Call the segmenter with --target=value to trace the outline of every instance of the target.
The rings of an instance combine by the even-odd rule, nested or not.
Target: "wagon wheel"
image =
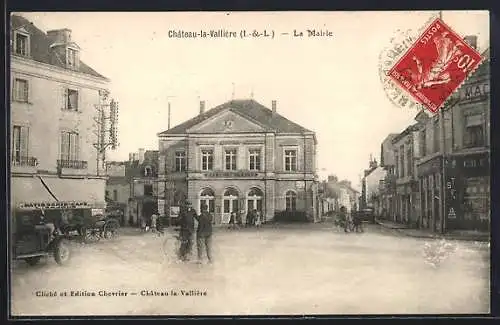
[[[109,221],[104,225],[104,229],[103,231],[105,240],[106,239],[112,239],[118,237],[119,233],[118,228],[119,230],[119,224],[115,221]]]
[[[83,242],[86,243],[95,242],[99,241],[101,236],[100,235],[98,231],[92,227],[88,228],[82,228],[82,232]]]
[[[71,251],[67,241],[63,239],[63,240],[58,241],[56,246],[54,250],[54,258],[57,264],[62,265],[66,264],[70,258],[71,254]]]

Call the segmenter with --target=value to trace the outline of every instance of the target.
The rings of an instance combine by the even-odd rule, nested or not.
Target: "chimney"
[[[468,35],[464,37],[464,41],[469,44],[472,48],[477,50],[477,36],[475,35]]]
[[[276,100],[272,100],[272,112],[275,114],[277,110],[277,102]]]
[[[167,127],[168,131],[170,129],[171,119],[171,105],[169,101],[168,103],[168,129]]]
[[[205,101],[200,101],[200,115],[204,113],[205,111]]]
[[[138,153],[133,153],[133,161],[138,161],[139,160]]]
[[[144,148],[140,148],[138,151],[138,156],[139,164],[142,164],[144,161],[145,150]]]
[[[134,159],[134,154],[133,153],[129,153],[129,162],[132,162]]]
[[[71,30],[66,28],[67,29],[63,29],[53,30],[47,31],[47,35],[49,39],[50,39],[52,44],[57,43],[61,44],[66,44],[70,42],[71,42]]]

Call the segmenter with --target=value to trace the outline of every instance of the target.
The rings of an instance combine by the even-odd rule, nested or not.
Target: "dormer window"
[[[28,33],[22,30],[18,30],[14,32],[14,50],[15,54],[23,56],[29,56],[30,48],[29,44],[30,38]]]
[[[67,51],[67,67],[71,69],[78,69],[78,52],[76,49],[72,48],[68,48]]]

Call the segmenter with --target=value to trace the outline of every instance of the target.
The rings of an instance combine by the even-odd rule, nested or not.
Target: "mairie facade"
[[[240,213],[244,221],[249,210],[259,209],[267,222],[280,214],[304,214],[310,221],[319,220],[316,168],[316,137],[314,133],[290,121],[277,113],[275,100],[270,109],[253,100],[233,100],[206,111],[204,102],[200,102],[200,115],[159,134],[159,145],[158,192],[164,196],[159,205],[159,210],[168,214],[172,207],[178,206],[187,199],[199,213],[202,204],[206,204],[215,217],[215,223],[228,223],[232,212]]]

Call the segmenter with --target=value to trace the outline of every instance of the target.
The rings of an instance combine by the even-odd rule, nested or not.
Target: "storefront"
[[[422,163],[417,166],[419,192],[420,198],[420,227],[424,229],[429,229],[438,233],[441,229],[442,201],[441,199],[442,193],[441,194],[442,168],[442,156],[436,156]]]
[[[484,152],[475,154],[459,155],[455,155],[448,158],[446,165],[446,209],[447,213],[446,224],[448,230],[472,230],[489,231],[490,227],[490,156],[489,152]]]

